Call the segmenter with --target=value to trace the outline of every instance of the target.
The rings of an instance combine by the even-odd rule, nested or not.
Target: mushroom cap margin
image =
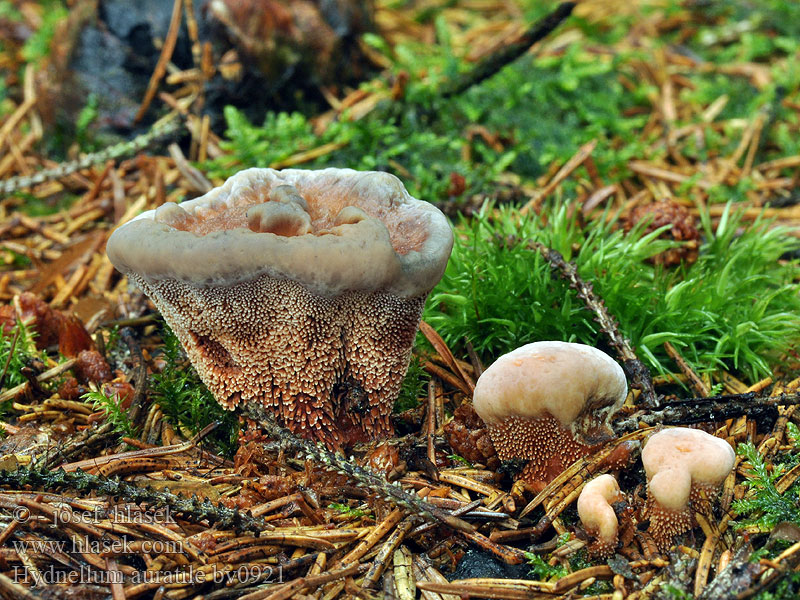
[[[540,341],[522,346],[498,358],[481,376],[476,384],[473,399],[474,409],[487,424],[497,423],[510,416],[537,418],[548,414],[558,419],[562,426],[569,427],[584,413],[593,410],[604,424],[623,404],[627,394],[627,383],[623,369],[607,354],[589,345],[556,341]]]
[[[198,285],[230,285],[265,274],[275,278],[292,280],[321,295],[333,296],[348,290],[382,290],[404,297],[413,297],[429,292],[442,276],[453,245],[453,233],[445,216],[433,205],[411,197],[397,177],[383,172],[360,172],[349,169],[299,170],[248,169],[231,177],[221,186],[196,199],[180,203],[180,207],[191,214],[206,206],[233,206],[243,193],[252,192],[260,186],[267,190],[280,185],[294,185],[302,193],[346,194],[346,204],[362,208],[371,218],[355,223],[331,227],[324,235],[309,234],[287,237],[240,228],[214,232],[203,236],[174,228],[154,220],[155,210],[147,211],[117,229],[108,240],[107,253],[113,264],[124,273],[134,272],[149,280],[177,279]],[[383,221],[388,216],[403,227],[415,230],[424,229],[425,237],[417,247],[401,254],[395,251],[389,230]]]

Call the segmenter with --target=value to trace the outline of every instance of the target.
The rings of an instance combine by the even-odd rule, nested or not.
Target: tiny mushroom
[[[294,432],[325,443],[332,448],[392,434],[391,409],[405,374],[425,298],[442,275],[453,244],[452,230],[443,214],[431,204],[411,197],[397,178],[382,172],[357,172],[349,169],[297,170],[246,169],[200,198],[179,204],[169,203],[143,214],[116,230],[107,243],[107,253],[113,264],[146,292],[182,343],[199,374],[221,405],[230,410],[244,402],[261,402]]]
[[[587,532],[595,537],[596,541],[589,547],[590,552],[598,556],[610,556],[618,544],[618,537],[619,523],[612,504],[624,500],[616,479],[612,475],[604,474],[593,479],[586,484],[580,494],[577,503],[577,509],[580,520]]]
[[[536,487],[549,482],[574,461],[590,452],[591,447],[612,438],[609,421],[623,404],[627,394],[627,385],[623,370],[612,358],[600,350],[586,345],[556,341],[541,341],[523,346],[501,357],[483,372],[476,385],[473,398],[474,409],[486,424],[500,460],[522,459],[527,461],[520,478]]]
[[[708,501],[717,494],[722,483],[732,470],[735,463],[735,453],[732,447],[724,440],[697,429],[678,427],[663,430],[651,436],[642,450],[642,460],[647,478],[647,492],[648,496],[646,512],[650,522],[648,531],[661,549],[669,548],[675,536],[691,529],[694,523],[694,511],[709,512]]]

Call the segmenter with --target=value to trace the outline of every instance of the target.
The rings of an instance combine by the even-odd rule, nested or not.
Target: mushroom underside
[[[280,421],[297,434],[336,447],[394,434],[389,415],[404,378],[426,295],[406,298],[379,291],[352,291],[332,297],[315,294],[296,282],[264,275],[228,286],[199,286],[175,280],[149,280],[131,272],[130,277],[147,293],[177,336],[202,379],[220,404],[230,410],[242,403],[259,402],[272,411]]]
[[[491,438],[501,460],[523,459],[528,461],[521,473],[519,478],[534,485],[542,485],[550,482],[576,460],[588,454],[592,447],[576,439],[572,432],[551,415],[547,414],[540,417],[530,418],[513,416],[499,422],[488,425]]]
[[[700,483],[692,483],[688,505],[682,510],[673,510],[662,507],[653,494],[648,491],[646,507],[646,516],[649,520],[648,532],[652,537],[659,549],[665,550],[670,547],[677,536],[690,530],[696,525],[694,513],[710,514],[712,502],[719,492],[719,485]]]

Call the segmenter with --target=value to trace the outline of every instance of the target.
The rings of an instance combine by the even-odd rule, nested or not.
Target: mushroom
[[[627,394],[627,385],[623,369],[604,352],[586,345],[556,341],[541,341],[523,346],[501,357],[483,372],[475,387],[473,401],[475,410],[486,424],[500,460],[523,459],[528,461],[520,477],[535,486],[548,483],[573,462],[590,451],[591,447],[612,438],[608,422],[623,404]]]
[[[647,498],[646,513],[650,522],[648,531],[660,549],[668,548],[676,536],[691,529],[694,524],[694,511],[709,512],[709,503],[718,492],[722,483],[734,467],[735,453],[732,447],[724,440],[697,429],[677,427],[663,430],[652,435],[647,441],[642,452],[642,460],[647,478]]]
[[[607,473],[593,479],[586,484],[580,494],[577,503],[577,509],[580,520],[587,532],[594,536],[596,540],[589,548],[592,553],[598,556],[610,556],[617,545],[619,524],[612,504],[624,500],[623,496],[615,478]]]
[[[107,253],[112,263],[147,293],[182,343],[199,374],[221,405],[228,409],[253,401],[262,403],[294,432],[332,447],[393,434],[390,414],[407,368],[424,301],[442,275],[452,247],[452,232],[444,215],[431,204],[410,197],[397,177],[381,172],[357,172],[349,169],[297,170],[246,169],[200,198],[179,204],[169,203],[143,214],[116,230],[107,243]]]

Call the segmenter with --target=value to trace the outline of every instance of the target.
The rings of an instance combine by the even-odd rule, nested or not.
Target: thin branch
[[[121,157],[131,155],[151,145],[159,138],[172,135],[179,130],[182,122],[175,116],[165,122],[155,125],[147,132],[128,141],[108,147],[95,153],[87,154],[74,161],[62,163],[53,168],[41,170],[34,174],[9,178],[0,182],[0,194],[10,194],[20,189],[30,188],[43,182],[60,178],[101,163]]]
[[[164,491],[141,487],[119,479],[93,475],[81,470],[70,472],[59,469],[53,471],[25,468],[20,468],[13,471],[0,470],[0,486],[18,489],[28,488],[51,491],[67,488],[85,494],[93,493],[120,499],[136,504],[143,504],[153,507],[169,507],[174,515],[198,523],[206,522],[210,525],[217,525],[222,529],[231,528],[241,532],[246,531],[257,533],[273,527],[264,521],[237,510],[214,503],[207,499],[201,501],[196,496],[188,498]]]
[[[625,419],[617,420],[613,425],[614,430],[619,434],[637,429],[642,424],[650,426],[659,424],[668,425],[684,425],[707,422],[721,421],[742,416],[752,419],[775,417],[777,406],[800,405],[800,393],[785,393],[775,396],[760,398],[753,392],[748,393],[683,400],[667,403],[657,409],[642,410]]]
[[[561,275],[577,293],[589,309],[595,313],[595,319],[611,345],[616,350],[631,381],[633,387],[640,389],[642,394],[643,406],[650,408],[656,408],[661,404],[654,390],[650,373],[646,365],[639,360],[632,348],[630,342],[620,331],[617,321],[608,311],[602,299],[595,294],[591,283],[583,280],[578,274],[575,264],[566,261],[560,253],[538,242],[529,241],[527,245],[528,249],[536,250],[547,260],[551,267]]]
[[[460,94],[495,74],[504,67],[523,55],[532,45],[541,40],[557,28],[571,13],[577,3],[571,2],[563,2],[555,10],[536,22],[515,41],[480,62],[468,72],[445,87],[441,94],[442,98],[449,98]]]
[[[140,346],[132,329],[126,327],[119,330],[120,338],[126,343],[133,358],[135,367],[134,384],[134,396],[131,402],[129,413],[131,423],[136,424],[140,414],[142,413],[143,404],[145,400],[147,388],[147,366]]]
[[[367,488],[392,503],[412,511],[428,521],[435,521],[455,530],[470,533],[476,530],[474,526],[436,507],[417,496],[406,491],[398,484],[388,482],[384,477],[369,469],[359,466],[342,455],[333,453],[319,444],[300,438],[289,430],[277,424],[271,415],[261,406],[251,402],[244,409],[244,414],[255,421],[274,439],[298,451],[310,459],[330,470],[346,475],[356,481],[359,486]]]

